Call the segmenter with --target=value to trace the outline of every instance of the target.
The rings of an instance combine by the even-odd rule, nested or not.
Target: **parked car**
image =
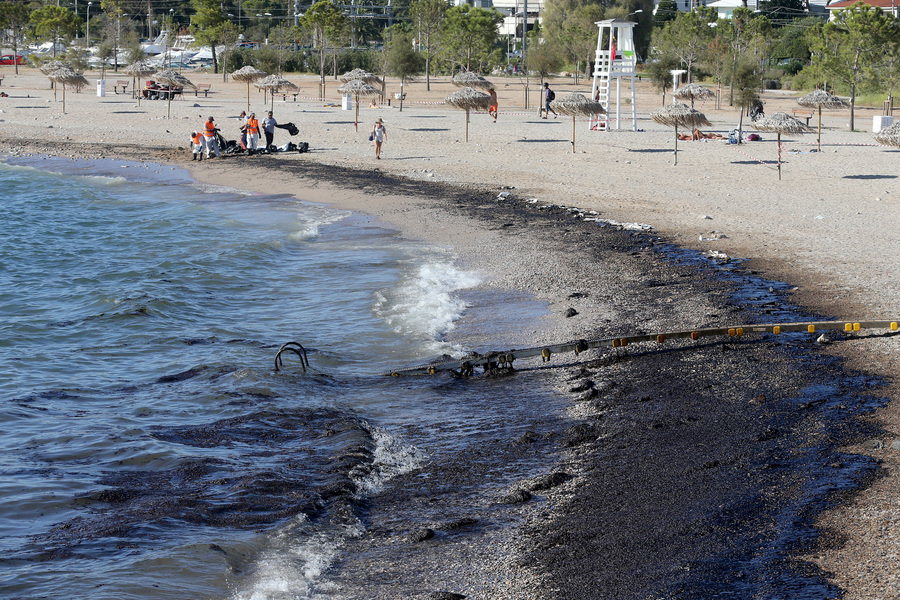
[[[20,65],[25,64],[25,57],[21,55],[14,55],[10,54],[0,56],[0,65],[11,65],[18,64]]]

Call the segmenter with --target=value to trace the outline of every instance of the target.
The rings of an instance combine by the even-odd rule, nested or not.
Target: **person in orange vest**
[[[198,155],[201,162],[203,158],[203,153],[205,145],[204,138],[201,134],[196,131],[193,131],[191,136],[192,148],[193,152],[192,156],[192,160],[198,160]]]
[[[215,126],[214,117],[210,116],[204,125],[204,128],[202,132],[204,139],[206,151],[206,157],[210,158],[211,151],[214,151],[217,158],[221,158],[222,157],[216,137],[218,130]]]
[[[255,113],[250,113],[250,114],[247,120],[247,145],[249,154],[253,154],[257,151],[260,128],[258,120],[256,118]]]

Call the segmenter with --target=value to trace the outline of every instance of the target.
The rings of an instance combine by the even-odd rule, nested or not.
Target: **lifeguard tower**
[[[615,115],[615,128],[620,129],[621,105],[621,81],[623,77],[629,77],[631,81],[631,104],[632,130],[637,131],[635,81],[636,55],[634,46],[633,29],[638,23],[620,19],[603,20],[595,23],[599,29],[593,76],[592,94],[594,99],[601,103],[607,112],[591,121],[591,129],[608,130],[610,126],[611,108],[611,80],[616,80]]]

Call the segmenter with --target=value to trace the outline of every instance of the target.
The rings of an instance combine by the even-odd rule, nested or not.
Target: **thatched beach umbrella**
[[[777,134],[778,148],[778,174],[780,180],[781,178],[781,137],[782,133],[795,134],[809,133],[811,130],[802,122],[782,112],[776,112],[776,113],[758,120],[752,124],[757,130],[767,132],[774,132]]]
[[[156,72],[158,68],[146,61],[138,61],[127,66],[123,70],[124,73],[133,77],[132,86],[133,91],[136,92],[139,106],[142,94],[137,89],[135,82],[136,79],[139,79]]]
[[[88,81],[80,74],[69,68],[60,68],[47,74],[48,78],[55,83],[62,84],[63,88],[62,101],[62,110],[65,114],[65,96],[66,86],[84,86],[88,85]]]
[[[382,95],[382,91],[378,89],[360,79],[355,79],[345,83],[337,88],[340,94],[351,94],[355,96],[355,127],[358,131],[358,122],[359,100],[360,96],[367,97],[378,96]]]
[[[678,127],[680,126],[692,129],[710,125],[710,123],[704,114],[681,103],[673,102],[659,111],[651,114],[652,120],[659,124],[675,127],[675,137],[674,164],[677,165],[677,157]]]
[[[880,144],[900,147],[900,122],[898,122],[880,130],[874,137]]]
[[[169,87],[167,110],[167,118],[170,118],[171,106],[171,102],[175,88],[183,88],[188,87],[193,89],[197,89],[195,84],[179,73],[173,70],[164,70],[156,73],[155,80]]]
[[[232,73],[232,77],[235,81],[246,82],[247,86],[247,113],[250,113],[250,84],[266,76],[265,72],[257,69],[253,66],[247,65]]]
[[[472,72],[463,72],[454,76],[451,81],[456,87],[468,87],[476,89],[482,89],[486,90],[494,88],[494,84],[482,77]]]
[[[682,101],[690,100],[691,104],[691,108],[694,108],[694,101],[698,99],[705,100],[713,98],[715,95],[712,91],[705,87],[695,83],[691,83],[680,87],[673,93],[674,97]]]
[[[271,97],[271,110],[274,110],[274,93],[283,88],[299,89],[299,86],[277,75],[270,75],[254,84],[257,88],[267,90]]]
[[[798,104],[805,107],[818,109],[817,152],[821,152],[821,124],[822,108],[836,109],[848,107],[847,103],[838,97],[828,93],[823,90],[816,90],[798,99]]]
[[[472,110],[488,110],[491,105],[491,97],[487,94],[478,91],[470,87],[465,87],[452,93],[444,99],[446,103],[458,109],[465,110],[466,114],[466,143],[468,139],[469,112]]]
[[[372,73],[364,71],[363,69],[357,68],[343,74],[339,78],[342,83],[348,83],[355,80],[361,81],[372,86],[381,84],[381,78]]]
[[[55,60],[51,60],[43,63],[39,68],[42,74],[47,75],[51,73],[60,69],[65,69],[74,70],[71,64],[63,61]]]
[[[592,101],[582,94],[578,93],[571,93],[561,99],[551,102],[551,107],[554,111],[564,115],[572,115],[572,151],[575,152],[575,121],[577,116],[589,116],[605,114],[606,111],[600,102]]]

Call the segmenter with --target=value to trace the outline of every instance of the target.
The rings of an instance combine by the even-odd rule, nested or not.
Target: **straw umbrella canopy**
[[[841,108],[845,108],[849,105],[841,99],[823,90],[816,90],[798,99],[798,104],[805,107],[818,109],[817,147],[817,151],[821,153],[821,130],[822,108],[836,109]]]
[[[777,134],[778,148],[778,174],[780,180],[781,178],[781,135],[785,133],[792,134],[799,134],[811,132],[810,128],[797,119],[790,116],[783,112],[778,112],[757,121],[753,125],[757,130],[767,132],[774,132]]]
[[[60,68],[47,74],[48,78],[55,83],[62,84],[63,88],[62,101],[62,108],[64,114],[65,112],[65,91],[67,85],[74,86],[80,85],[84,86],[88,85],[88,81],[80,74],[69,68]]]
[[[698,99],[701,100],[707,100],[712,98],[715,96],[712,91],[705,87],[695,83],[691,83],[680,87],[674,92],[674,97],[680,100],[690,100],[691,104],[691,108],[694,108],[694,101]]]
[[[71,64],[67,62],[56,60],[51,60],[43,63],[39,68],[43,75],[49,75],[49,74],[60,69],[67,69],[74,70]]]
[[[133,77],[132,85],[132,89],[137,92],[137,88],[135,84],[135,79],[140,78],[154,73],[158,70],[155,66],[146,61],[138,61],[127,66],[123,70],[124,73]],[[141,94],[137,93],[138,104],[140,106]]]
[[[167,108],[167,118],[170,118],[171,108],[171,102],[175,88],[183,88],[188,87],[193,89],[197,89],[195,84],[179,73],[173,70],[165,70],[156,72],[155,79],[169,88]]]
[[[880,144],[900,147],[900,122],[898,122],[880,130],[874,137]]]
[[[299,89],[299,86],[282,77],[273,74],[266,77],[254,84],[257,88],[267,90],[271,97],[271,110],[274,110],[274,93],[283,88]]]
[[[358,131],[358,123],[359,101],[360,96],[366,97],[381,96],[382,92],[378,89],[360,79],[355,79],[349,81],[338,87],[338,91],[342,94],[351,94],[355,96],[355,127]]]
[[[491,97],[487,94],[478,91],[470,87],[465,87],[452,93],[445,98],[445,102],[451,106],[458,109],[465,110],[466,114],[466,142],[468,142],[468,134],[469,114],[471,110],[488,110],[491,105]]]
[[[564,115],[572,115],[572,151],[575,152],[575,121],[577,116],[588,116],[605,114],[606,111],[601,103],[590,100],[582,94],[578,93],[571,93],[560,99],[551,102],[551,107],[554,111]]]
[[[380,85],[381,81],[380,77],[372,73],[362,70],[364,69],[356,68],[340,76],[339,78],[342,83],[348,83],[357,80],[370,85]]]
[[[662,125],[674,126],[675,130],[675,137],[674,164],[677,165],[677,157],[678,127],[680,126],[692,129],[710,125],[711,124],[704,114],[681,103],[673,102],[659,111],[651,114],[652,121]]]
[[[247,112],[250,113],[250,84],[266,76],[265,72],[257,69],[253,66],[247,65],[232,73],[232,77],[235,81],[246,82],[247,86]]]
[[[452,78],[452,83],[458,87],[467,87],[477,89],[482,89],[486,90],[494,88],[494,84],[475,73],[469,72],[461,72]]]

